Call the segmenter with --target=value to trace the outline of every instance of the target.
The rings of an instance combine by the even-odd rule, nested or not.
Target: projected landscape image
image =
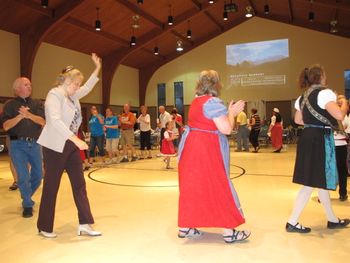
[[[286,75],[289,69],[289,54],[288,39],[282,39],[278,40],[264,41],[230,45],[226,46],[226,62],[230,69],[230,81],[232,85],[237,86],[273,85],[284,85],[286,82]]]

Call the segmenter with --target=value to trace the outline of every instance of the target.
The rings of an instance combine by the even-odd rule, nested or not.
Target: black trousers
[[[347,195],[347,177],[348,173],[347,168],[347,145],[343,145],[345,146],[336,146],[336,157],[337,167],[339,178],[339,194],[340,196],[344,196]]]
[[[147,150],[151,150],[151,132],[150,130],[148,131],[141,131],[140,134],[140,150],[145,150],[146,147]]]
[[[261,130],[256,130],[252,129],[250,132],[249,139],[250,142],[254,148],[257,148],[259,145],[258,138],[260,131]]]
[[[162,143],[164,136],[164,134],[166,130],[166,128],[161,128],[160,137],[160,150],[161,148]]]
[[[94,220],[91,212],[86,189],[86,184],[82,168],[82,165],[79,150],[75,144],[67,139],[64,149],[62,153],[57,152],[47,148],[43,147],[43,156],[45,172],[44,180],[39,213],[37,225],[38,229],[47,232],[52,232],[54,223],[55,209],[57,194],[59,188],[62,175],[65,169],[68,174],[72,189],[74,199],[78,212],[79,224],[93,224]]]

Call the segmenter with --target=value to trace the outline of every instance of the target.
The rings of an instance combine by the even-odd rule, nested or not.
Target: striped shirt
[[[250,119],[250,123],[252,123],[252,119],[255,119],[255,123],[252,127],[252,130],[260,130],[261,126],[261,123],[260,118],[258,114],[253,114]]]

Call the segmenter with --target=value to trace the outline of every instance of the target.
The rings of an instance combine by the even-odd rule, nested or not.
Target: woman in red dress
[[[242,210],[236,193],[229,176],[229,145],[226,135],[231,133],[234,123],[234,117],[244,109],[244,101],[239,101],[233,104],[232,100],[227,109],[217,96],[221,87],[218,74],[215,70],[201,71],[196,89],[196,96],[191,105],[188,117],[188,123],[179,146],[179,188],[180,192],[178,221],[179,229],[178,238],[201,236],[202,233],[196,227],[215,227],[224,228],[223,237],[225,242],[230,243],[246,239],[250,236],[250,231],[239,231],[234,229],[245,222]]]

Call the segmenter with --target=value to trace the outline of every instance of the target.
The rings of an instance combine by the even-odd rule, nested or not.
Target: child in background
[[[171,169],[170,164],[170,159],[171,157],[176,155],[175,148],[173,143],[173,139],[174,140],[178,138],[173,132],[173,123],[172,121],[168,121],[166,124],[166,130],[164,133],[164,137],[161,143],[161,152],[162,156],[165,156],[164,161],[166,164],[166,169]]]

